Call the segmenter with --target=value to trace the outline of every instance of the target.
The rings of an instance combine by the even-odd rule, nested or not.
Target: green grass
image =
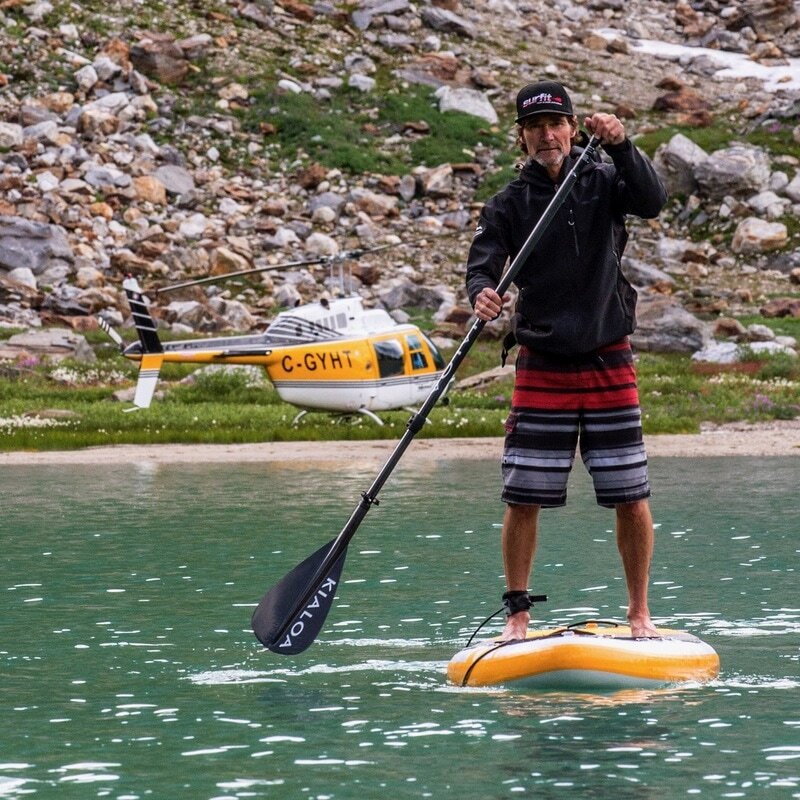
[[[166,365],[159,388],[165,394],[148,409],[125,413],[130,404],[111,401],[111,394],[123,384],[132,387],[135,376],[134,366],[98,347],[103,356],[91,367],[68,365],[59,374],[69,371],[77,385],[69,386],[53,381],[45,368],[0,370],[0,450],[70,449],[113,444],[196,443],[236,443],[269,441],[399,439],[410,417],[408,410],[382,413],[383,427],[360,415],[338,417],[322,412],[309,412],[297,426],[292,423],[299,410],[281,401],[272,386],[253,388],[242,375],[208,374],[189,387],[176,382],[193,369],[187,365]],[[745,372],[724,368],[700,368],[686,355],[641,354],[637,363],[645,434],[697,432],[702,422],[764,421],[800,417],[800,364],[797,359],[763,357]],[[447,404],[435,408],[419,436],[429,438],[501,436],[514,382],[510,376],[482,391],[450,391]],[[468,354],[458,374],[458,379],[498,366],[500,344],[481,339]],[[47,427],[33,427],[31,415],[54,409],[71,411],[74,416],[54,419]],[[771,324],[796,332],[797,320],[770,320]]]
[[[785,336],[793,336],[800,344],[800,318],[787,317],[771,318],[766,318],[756,315],[740,316],[738,321],[745,326],[756,324],[764,325],[770,328],[776,335]]]
[[[676,134],[681,133],[694,142],[708,153],[730,146],[733,142],[741,142],[761,147],[773,156],[791,156],[800,157],[800,144],[793,137],[793,126],[790,121],[784,122],[770,120],[767,124],[754,128],[747,121],[732,117],[727,119],[718,118],[709,127],[694,127],[674,125],[664,125],[653,131],[637,136],[636,144],[652,157],[658,146],[671,140]]]
[[[411,166],[424,165],[431,167],[441,164],[471,160],[471,149],[481,144],[502,147],[503,140],[499,133],[490,131],[484,121],[460,112],[439,112],[430,87],[415,86],[402,90],[377,87],[375,91],[366,94],[344,87],[332,93],[330,100],[321,102],[306,94],[279,94],[272,88],[274,81],[251,81],[253,103],[249,109],[238,113],[246,130],[256,131],[265,120],[277,127],[273,145],[281,158],[290,159],[306,157],[329,168],[336,168],[351,174],[367,172],[387,174],[404,174]],[[429,126],[429,134],[404,137],[404,124],[421,121]],[[386,139],[400,134],[399,142],[387,145]]]
[[[722,423],[740,421],[753,422],[800,417],[800,365],[796,360],[783,357],[764,357],[755,364],[730,367],[699,366],[685,356],[646,354],[639,358],[638,372],[645,433],[683,433],[696,432],[701,422]],[[754,370],[751,375],[746,369]]]
[[[485,202],[504,187],[517,176],[514,166],[521,158],[521,153],[501,152],[495,159],[495,168],[483,176],[475,194],[475,202]]]

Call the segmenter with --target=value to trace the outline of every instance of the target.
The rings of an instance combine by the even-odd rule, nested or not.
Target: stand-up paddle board
[[[657,628],[660,638],[632,638],[629,626],[616,623],[586,621],[552,629],[529,631],[526,639],[509,642],[484,640],[457,653],[448,664],[448,678],[452,683],[462,686],[484,686],[508,684],[517,686],[547,688],[564,687],[583,689],[650,688],[688,681],[707,682],[719,674],[719,657],[712,647],[695,636],[683,631]]]

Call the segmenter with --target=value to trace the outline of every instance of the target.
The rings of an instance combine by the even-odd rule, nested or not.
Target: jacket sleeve
[[[506,242],[501,230],[497,223],[497,215],[494,203],[490,200],[481,212],[478,224],[468,253],[466,273],[466,286],[470,303],[474,308],[475,298],[484,287],[495,289],[499,282],[509,254]]]
[[[667,201],[667,193],[651,162],[628,138],[619,145],[604,145],[604,149],[611,158],[617,172],[616,191],[618,208],[624,214],[630,214],[643,218],[653,218],[657,216]]]

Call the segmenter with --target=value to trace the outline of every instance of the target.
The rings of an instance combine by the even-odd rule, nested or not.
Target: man
[[[578,443],[583,461],[593,479],[598,504],[615,509],[617,539],[629,596],[628,617],[633,637],[657,636],[648,608],[648,583],[654,536],[648,498],[650,494],[635,372],[628,336],[635,327],[636,293],[620,271],[620,260],[627,238],[623,216],[656,217],[666,201],[666,193],[649,160],[632,145],[619,118],[596,112],[584,120],[585,127],[597,137],[612,163],[592,160],[581,171],[575,186],[515,279],[519,292],[511,329],[520,346],[511,408],[507,423],[502,469],[505,508],[502,549],[507,591],[503,596],[507,616],[502,640],[525,639],[529,618],[528,586],[537,539],[539,509],[565,505],[567,481]],[[528,157],[517,178],[488,202],[482,211],[467,261],[467,290],[476,315],[486,321],[496,318],[510,298],[495,291],[507,260],[514,258],[575,160],[580,137],[570,98],[561,83],[542,81],[525,86],[517,95],[518,144]]]

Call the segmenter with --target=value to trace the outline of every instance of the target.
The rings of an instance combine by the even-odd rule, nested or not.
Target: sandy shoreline
[[[368,441],[294,442],[223,445],[125,445],[89,448],[74,451],[0,452],[0,466],[27,465],[149,463],[256,462],[334,462],[383,464],[397,444],[397,440],[372,440]],[[745,423],[714,427],[695,435],[677,435],[665,434],[646,437],[648,457],[760,456],[800,456],[800,420],[749,425]],[[502,438],[462,438],[458,439],[415,439],[403,455],[403,461],[441,459],[499,459],[502,447]]]

